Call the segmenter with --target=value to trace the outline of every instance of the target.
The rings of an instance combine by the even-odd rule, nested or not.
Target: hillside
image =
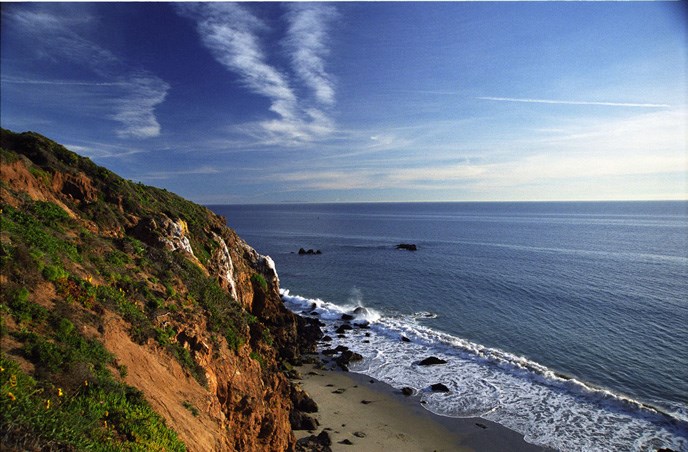
[[[83,450],[291,450],[296,447],[292,427],[304,416],[293,405],[302,405],[305,395],[295,390],[286,375],[321,334],[319,328],[286,310],[279,296],[279,281],[272,259],[257,253],[228,227],[224,218],[167,191],[128,181],[40,135],[1,130],[0,234],[2,345],[0,360],[0,445],[3,450],[48,449]]]

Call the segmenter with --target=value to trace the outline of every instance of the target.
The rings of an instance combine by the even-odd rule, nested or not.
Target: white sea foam
[[[679,416],[663,413],[631,399],[559,374],[543,365],[498,349],[486,347],[430,328],[424,320],[432,320],[433,314],[424,312],[411,315],[384,316],[378,312],[362,306],[362,300],[350,300],[351,304],[343,306],[317,299],[308,299],[282,290],[284,303],[295,312],[304,315],[316,315],[326,323],[325,331],[335,339],[327,347],[344,345],[361,354],[364,360],[351,366],[350,370],[370,375],[397,388],[410,387],[414,389],[427,409],[440,415],[456,417],[480,417],[499,423],[524,435],[527,441],[561,450],[574,451],[620,450],[651,451],[664,447],[679,451],[688,451],[688,423]],[[354,329],[342,339],[333,333],[340,323],[343,314],[354,315],[352,322],[370,323],[370,329]],[[449,362],[443,365],[419,366],[418,360],[428,356],[436,356]],[[449,393],[432,392],[430,385],[440,382],[449,388]],[[402,341],[402,336],[411,341]]]

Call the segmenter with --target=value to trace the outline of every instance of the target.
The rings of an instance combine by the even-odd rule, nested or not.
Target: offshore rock
[[[430,387],[433,392],[445,392],[445,393],[450,391],[448,387],[445,385],[441,383],[438,383],[431,385],[431,387]]]
[[[419,362],[418,365],[427,366],[431,365],[435,365],[446,364],[447,362],[448,361],[432,356],[429,357]]]

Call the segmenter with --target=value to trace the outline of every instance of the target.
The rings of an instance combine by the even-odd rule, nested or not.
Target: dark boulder
[[[401,249],[411,251],[417,251],[417,245],[415,244],[401,243],[403,244],[398,244],[396,247],[397,249]]]
[[[354,329],[353,328],[352,326],[347,324],[342,324],[335,332],[335,333],[340,334],[344,334],[346,331]]]
[[[345,313],[341,316],[341,320],[348,321],[353,320],[355,317],[353,315]]]
[[[433,356],[431,356],[419,362],[418,365],[426,366],[431,365],[436,365],[443,364],[447,363],[447,361]]]
[[[331,447],[332,441],[328,432],[324,430],[318,435],[311,435],[297,440],[296,445],[296,451],[301,452],[331,452]]]
[[[406,396],[409,396],[413,395],[414,391],[412,388],[409,387],[405,387],[401,389],[402,394]]]
[[[359,361],[363,359],[362,355],[348,350],[343,351],[339,357],[335,359],[336,364],[340,366],[343,369],[348,370],[348,366],[350,362],[355,361]]]
[[[322,254],[321,250],[312,250],[314,249],[305,250],[304,248],[300,248],[298,252],[299,255],[318,255]]]
[[[437,392],[449,392],[449,388],[445,385],[441,383],[437,383],[432,385],[431,386],[432,391]]]
[[[318,407],[316,402],[304,391],[300,389],[294,389],[291,394],[291,399],[293,403],[295,409],[304,412],[309,413],[313,413],[318,411]]]
[[[405,336],[402,335],[400,338],[402,342],[411,342],[411,340]]]
[[[316,430],[319,424],[318,421],[314,418],[300,411],[293,410],[290,414],[289,418],[293,430]]]

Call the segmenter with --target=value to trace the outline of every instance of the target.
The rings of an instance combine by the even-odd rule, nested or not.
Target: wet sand
[[[363,375],[344,371],[319,369],[312,365],[305,365],[297,369],[303,378],[295,381],[318,403],[319,411],[312,416],[319,421],[319,429],[312,431],[295,431],[297,439],[327,431],[332,441],[332,451],[397,451],[401,452],[422,451],[541,451],[545,449],[525,442],[521,435],[497,424],[478,418],[450,418],[436,415],[423,408],[416,396],[406,396],[388,385]]]

